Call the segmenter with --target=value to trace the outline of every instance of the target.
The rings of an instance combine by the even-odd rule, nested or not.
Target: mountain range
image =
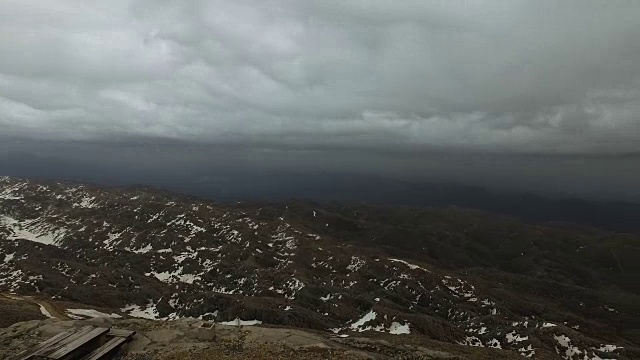
[[[640,359],[640,235],[567,223],[557,224],[526,222],[515,218],[456,207],[377,206],[301,201],[220,203],[143,186],[114,188],[87,184],[2,177],[0,181],[0,292],[43,297],[61,303],[72,303],[117,316],[174,322],[184,318],[309,329],[347,340],[357,336],[381,337],[410,342],[433,341],[450,345],[450,351],[468,355],[467,349],[490,350],[489,358],[592,359]],[[70,317],[90,317],[91,311],[65,313]]]

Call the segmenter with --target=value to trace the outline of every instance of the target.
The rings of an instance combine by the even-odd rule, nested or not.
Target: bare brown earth
[[[15,312],[14,317],[18,317],[15,319],[4,319],[4,326],[0,323],[0,327],[5,327],[17,322],[26,320],[47,318],[40,310],[40,306],[44,307],[49,313],[49,314],[55,318],[68,321],[69,317],[60,311],[58,307],[54,305],[48,300],[30,296],[23,296],[14,294],[0,293],[0,301],[3,301],[0,306],[2,313],[6,313]],[[20,313],[24,313],[25,311],[30,314],[29,319],[19,319]],[[12,311],[8,310],[11,306],[21,310]]]
[[[46,317],[42,315],[37,304],[13,299],[7,297],[0,294],[0,327],[6,327],[18,322],[32,320],[45,319]]]
[[[190,359],[389,359],[395,358],[414,359],[515,359],[520,357],[515,353],[482,348],[472,348],[423,340],[420,346],[381,339],[361,338],[337,338],[304,330],[253,326],[240,327],[216,325],[195,320],[165,321],[96,319],[66,321],[52,318],[44,320],[33,320],[14,324],[6,328],[0,328],[0,359],[8,359],[29,348],[35,344],[60,332],[90,324],[97,326],[114,326],[138,331],[131,341],[122,350],[116,359],[129,360],[162,359],[167,360]],[[32,306],[28,301],[23,303]]]

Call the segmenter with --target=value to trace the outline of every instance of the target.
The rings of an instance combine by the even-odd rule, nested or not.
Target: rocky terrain
[[[0,290],[9,294],[29,295],[55,305],[49,309],[41,303],[31,313],[36,317],[139,319],[176,321],[214,321],[219,324],[275,326],[306,329],[345,342],[363,338],[389,342],[389,347],[412,346],[448,344],[448,353],[465,358],[474,358],[607,359],[640,359],[640,289],[640,235],[620,234],[569,225],[535,225],[479,212],[457,209],[421,209],[296,202],[281,204],[220,204],[148,188],[102,188],[89,185],[0,178]],[[28,320],[28,310],[19,317],[13,321]]]

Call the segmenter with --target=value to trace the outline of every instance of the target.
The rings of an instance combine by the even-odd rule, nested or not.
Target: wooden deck
[[[107,336],[116,337],[129,338],[135,334],[135,331],[120,329],[111,328]]]
[[[39,344],[25,354],[18,355],[17,360],[26,360],[30,359],[35,356],[46,351],[51,346],[57,343],[65,338],[73,334],[72,330],[67,332],[59,333],[51,338]]]
[[[126,342],[128,338],[118,337],[114,337],[105,344],[91,353],[81,359],[84,360],[100,360],[111,354],[113,352],[120,346]]]
[[[99,344],[100,337],[108,332],[110,328],[101,328],[99,327],[91,329],[87,332],[77,337],[72,341],[67,343],[55,351],[51,353],[47,356],[49,359],[60,360],[69,358],[71,353],[80,351],[81,348],[88,348],[95,344]]]
[[[117,351],[117,349],[130,339],[136,333],[133,331],[120,329],[86,326],[79,329],[67,331],[56,335],[14,358],[16,360],[33,360],[40,359],[63,360],[104,360]]]

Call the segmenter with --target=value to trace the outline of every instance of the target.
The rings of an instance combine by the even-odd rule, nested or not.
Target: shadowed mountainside
[[[638,357],[639,293],[636,280],[639,276],[640,238],[636,235],[614,233],[571,225],[536,225],[486,213],[455,208],[441,209],[330,204],[301,202],[222,205],[185,196],[143,188],[105,188],[89,185],[4,178],[0,178],[0,290],[41,296],[93,306],[125,316],[158,319],[196,318],[221,321],[236,319],[312,329],[348,336],[361,333],[387,337],[427,338],[460,346],[494,347],[525,356],[564,358],[578,352],[590,359],[606,356],[628,359]]]

